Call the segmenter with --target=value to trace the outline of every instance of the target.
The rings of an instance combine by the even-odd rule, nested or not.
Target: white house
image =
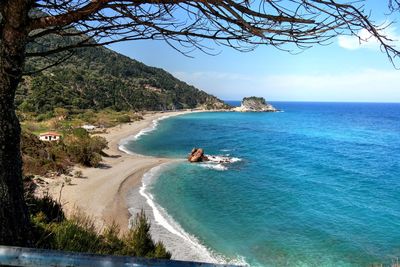
[[[44,132],[46,133],[42,133],[39,135],[39,139],[42,141],[56,141],[60,140],[62,135],[56,132]]]
[[[82,128],[89,132],[95,130],[97,127],[93,125],[89,125],[87,124],[80,127]]]

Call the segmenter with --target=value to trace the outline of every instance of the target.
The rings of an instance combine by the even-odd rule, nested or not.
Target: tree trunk
[[[1,13],[3,17],[0,24],[1,43],[0,44],[0,152],[0,245],[15,245],[22,246],[30,244],[30,235],[31,231],[29,217],[23,194],[22,173],[22,162],[20,150],[20,127],[19,122],[15,113],[14,98],[17,87],[21,79],[25,58],[25,49],[27,41],[28,12],[30,8],[30,1],[22,0],[2,0]]]

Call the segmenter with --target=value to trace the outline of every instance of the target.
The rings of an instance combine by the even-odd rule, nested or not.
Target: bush
[[[161,241],[160,241],[155,244],[154,254],[150,255],[152,259],[153,258],[166,259],[170,259],[172,255],[171,254],[171,253],[167,251],[164,245]]]
[[[122,115],[118,117],[117,118],[117,122],[122,123],[126,123],[131,122],[131,119],[129,115],[123,114],[125,115]]]
[[[89,137],[89,133],[83,128],[79,128],[81,127],[73,129],[72,134],[77,137],[80,138],[87,138]]]
[[[31,216],[31,220],[34,226],[34,242],[38,248],[42,248],[67,251],[114,255],[134,256],[141,257],[170,259],[171,255],[161,242],[154,244],[149,232],[150,226],[143,210],[137,215],[135,226],[126,235],[121,238],[119,236],[120,229],[116,224],[112,224],[101,233],[97,231],[93,220],[89,217],[81,213],[74,214],[71,219],[64,219],[59,222],[48,222],[46,215],[41,211]]]
[[[59,222],[64,221],[65,217],[61,204],[54,200],[47,194],[41,197],[37,197],[34,195],[35,185],[33,178],[33,176],[26,176],[23,181],[24,183],[24,196],[27,204],[28,210],[30,214],[35,216],[41,212],[42,221],[47,223],[54,222]]]
[[[78,118],[79,118],[85,121],[86,122],[91,123],[95,123],[96,121],[96,115],[94,111],[92,110],[87,110],[86,112],[79,114]]]
[[[134,121],[139,121],[144,119],[143,116],[136,114],[135,113],[132,119]]]
[[[33,243],[38,248],[102,254],[133,256],[170,259],[171,255],[160,241],[155,244],[150,235],[150,225],[143,210],[136,215],[134,227],[130,229],[126,235],[120,237],[120,229],[117,224],[113,223],[100,232],[95,226],[94,220],[80,212],[73,214],[70,219],[66,219],[59,203],[53,200],[48,196],[41,198],[36,198],[31,194],[32,190],[27,186],[28,189],[26,193],[29,210],[33,227]]]
[[[28,201],[28,207],[31,214],[43,213],[44,219],[47,223],[54,222],[60,222],[64,220],[65,216],[60,203],[52,199],[49,195],[45,195],[44,197],[40,198],[34,198],[30,200],[32,201]]]
[[[21,146],[23,161],[23,169],[25,175],[33,174],[38,175],[45,175],[49,172],[56,172],[60,174],[65,174],[69,172],[72,163],[78,163],[88,167],[97,167],[102,159],[102,155],[105,155],[103,151],[107,146],[107,142],[105,138],[96,136],[92,138],[83,128],[78,128],[74,130],[72,135],[65,135],[62,142],[53,143],[40,141],[36,136],[24,130],[21,135]]]
[[[101,154],[103,153],[103,149],[107,148],[107,142],[105,138],[96,136],[91,138],[89,135],[73,135],[75,136],[64,138],[66,149],[70,157],[73,162],[81,164],[88,167],[97,167],[102,159]]]
[[[41,114],[36,117],[36,120],[39,122],[47,120],[53,118],[54,116],[53,112],[49,111],[51,112],[47,112],[46,114]]]
[[[32,236],[33,240],[32,243],[33,243],[35,247],[45,249],[53,249],[53,233],[48,229],[47,229],[49,224],[46,221],[46,217],[44,213],[40,212],[34,215],[31,215],[32,230]]]
[[[154,252],[155,246],[150,234],[150,225],[145,214],[142,209],[141,212],[137,214],[135,219],[135,223],[133,227],[126,236],[125,241],[127,245],[126,248],[129,250],[125,252],[135,256],[144,257],[149,256],[149,252],[150,253]]]
[[[56,223],[50,224],[48,228],[53,234],[52,245],[53,249],[78,252],[99,253],[101,252],[102,242],[102,238],[96,230],[93,220],[86,216],[81,213],[78,213],[68,220],[65,220],[60,223]]]
[[[77,169],[74,173],[74,177],[77,178],[83,178],[83,174],[82,171],[78,170]]]
[[[54,112],[52,113],[54,113],[56,117],[60,118],[65,119],[68,117],[69,113],[69,111],[67,109],[58,107],[59,108],[54,108]]]
[[[150,232],[150,225],[143,209],[141,212],[136,214],[135,222],[132,229],[128,233],[124,238],[125,248],[123,252],[125,255],[129,255],[141,257],[157,258],[170,259],[171,255],[166,249],[163,243],[159,242],[155,244],[151,237]]]
[[[124,255],[123,253],[125,245],[124,241],[123,240],[119,238],[120,229],[118,225],[114,223],[113,222],[110,226],[106,227],[104,231],[103,232],[103,244],[101,253],[103,254],[107,254]]]
[[[64,177],[64,181],[67,185],[71,185],[72,181],[72,179],[70,177],[66,176]]]
[[[49,172],[67,173],[71,165],[71,161],[68,155],[62,142],[56,144],[48,142],[43,142],[39,140],[36,136],[24,130],[21,135],[21,147],[23,162],[23,170],[25,175],[33,174],[38,175],[45,175]]]
[[[26,101],[23,101],[18,107],[18,109],[24,112],[31,112],[35,111],[35,110],[34,106],[30,103]]]

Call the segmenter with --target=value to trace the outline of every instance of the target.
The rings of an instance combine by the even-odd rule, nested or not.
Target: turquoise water
[[[242,259],[252,266],[368,266],[375,263],[389,264],[400,255],[400,104],[278,103],[274,104],[285,112],[279,113],[199,113],[170,118],[160,122],[156,130],[127,145],[129,149],[142,154],[184,158],[193,147],[203,147],[207,154],[241,158],[236,162],[222,165],[210,164],[191,164],[184,162],[166,168],[150,189],[156,201],[189,233],[195,236],[212,251],[229,259]]]

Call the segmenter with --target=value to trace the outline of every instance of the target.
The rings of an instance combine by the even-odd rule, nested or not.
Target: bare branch
[[[28,56],[36,56],[44,54],[52,54],[74,48],[101,45],[130,40],[149,39],[165,41],[174,48],[185,54],[196,48],[206,52],[212,51],[207,40],[242,51],[250,51],[259,45],[267,45],[293,52],[306,49],[314,45],[322,45],[330,43],[333,38],[340,34],[358,35],[361,30],[365,29],[380,42],[382,49],[392,61],[399,53],[392,44],[390,38],[382,34],[382,27],[374,23],[364,9],[363,0],[357,0],[338,3],[333,0],[256,0],[252,1],[234,0],[96,0],[36,0],[35,6],[46,14],[31,19],[30,30],[30,41],[35,42],[50,34],[71,38],[76,37],[74,44],[69,43],[38,53],[28,53]],[[399,0],[389,0],[391,6],[398,6]]]
[[[66,13],[54,16],[46,16],[38,18],[32,20],[30,27],[30,30],[40,29],[48,27],[59,26],[65,26],[78,21],[83,20],[92,14],[93,14],[102,9],[107,3],[112,0],[90,0],[88,4],[81,8],[75,10],[71,10]],[[57,5],[53,6],[60,8],[60,5],[55,4]],[[50,2],[52,1],[47,1]],[[68,1],[71,2],[73,1]]]

